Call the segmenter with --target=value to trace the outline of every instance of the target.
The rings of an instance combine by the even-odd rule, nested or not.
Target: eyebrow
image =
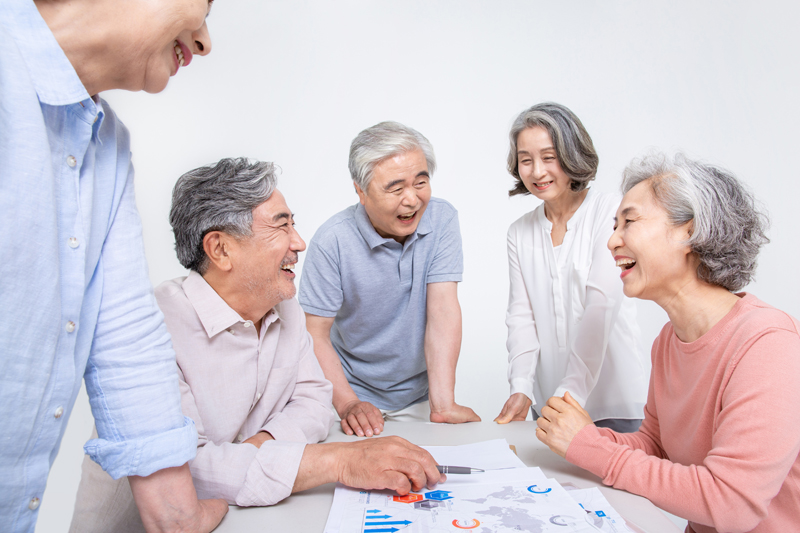
[[[294,215],[293,214],[293,213],[282,212],[277,214],[273,217],[272,222],[275,223],[281,220],[287,219],[288,220],[293,220]]]
[[[623,218],[629,214],[631,212],[636,210],[633,206],[629,206],[622,210],[620,214]],[[614,219],[615,223],[618,219],[619,218],[615,215]]]
[[[402,179],[397,179],[388,183],[383,189],[387,191],[391,189],[397,185],[402,183],[406,180]],[[415,179],[421,177],[419,176],[424,176],[430,178],[428,171],[420,171],[415,177]]]

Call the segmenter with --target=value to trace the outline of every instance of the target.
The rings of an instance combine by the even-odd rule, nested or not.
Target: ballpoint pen
[[[440,473],[447,474],[460,474],[483,473],[485,470],[469,467],[457,466],[437,465],[437,469]]]

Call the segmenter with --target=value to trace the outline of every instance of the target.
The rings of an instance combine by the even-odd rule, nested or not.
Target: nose
[[[532,175],[534,180],[538,180],[545,176],[546,172],[545,171],[544,164],[539,160],[537,159],[532,162]]]
[[[306,244],[299,234],[296,229],[292,225],[292,230],[291,238],[290,249],[295,252],[303,252],[306,248]]]
[[[202,26],[197,30],[192,33],[192,37],[194,45],[193,53],[199,55],[204,56],[210,53],[212,45],[209,31],[208,30],[206,22],[204,21]]]
[[[415,189],[412,187],[407,187],[404,192],[402,198],[402,204],[406,206],[417,206],[417,195]]]
[[[620,233],[621,233],[621,228],[617,227],[613,232],[607,244],[608,249],[614,254],[615,250],[623,245],[624,243]]]

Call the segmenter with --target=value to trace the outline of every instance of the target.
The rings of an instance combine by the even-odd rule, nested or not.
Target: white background
[[[520,110],[547,99],[567,105],[580,117],[593,139],[601,161],[595,188],[616,191],[626,162],[652,148],[679,150],[729,168],[750,185],[771,216],[770,244],[761,251],[758,281],[748,288],[763,300],[800,318],[796,266],[800,260],[796,220],[798,125],[800,118],[798,61],[797,2],[568,2],[432,0],[381,1],[217,0],[208,19],[214,51],[181,71],[160,96],[117,92],[103,94],[132,132],[137,194],[153,284],[184,274],[174,255],[168,212],[172,186],[181,173],[223,157],[243,156],[276,162],[283,169],[279,184],[296,216],[298,230],[307,241],[324,220],[357,200],[346,166],[350,141],[361,130],[382,120],[398,120],[421,131],[434,144],[439,168],[432,181],[434,195],[448,199],[460,212],[466,272],[458,290],[465,323],[456,394],[458,402],[473,407],[484,420],[495,418],[508,394],[504,318],[508,286],[505,236],[509,224],[538,204],[532,197],[507,198],[512,179],[505,170],[508,127]],[[45,494],[37,531],[67,531],[77,485],[82,448],[93,423],[84,393],[79,397]],[[641,325],[648,347],[667,318],[652,302],[639,302]]]

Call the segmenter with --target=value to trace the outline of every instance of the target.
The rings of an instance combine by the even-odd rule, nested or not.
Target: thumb
[[[565,391],[564,398],[563,396],[564,401],[571,405],[582,409],[582,407],[572,396],[569,392],[570,391]]]

